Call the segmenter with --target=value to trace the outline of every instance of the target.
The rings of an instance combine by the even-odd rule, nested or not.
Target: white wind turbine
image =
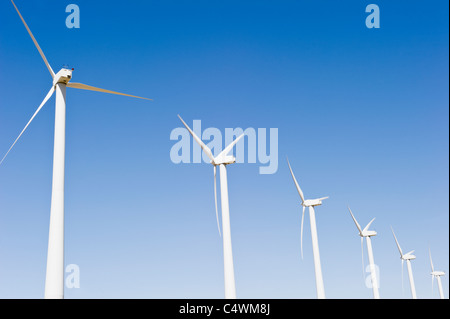
[[[411,263],[410,261],[415,259],[416,257],[417,256],[411,254],[415,251],[413,250],[405,254],[403,254],[403,253],[392,228],[391,226],[391,228],[392,232],[400,254],[400,257],[402,261],[402,285],[403,283],[403,262],[406,261],[409,277],[410,285],[412,296],[413,299],[417,299],[416,291],[414,281],[412,270]]]
[[[348,208],[354,222],[359,232],[359,236],[361,237],[361,248],[362,252],[363,270],[364,273],[364,269],[363,242],[364,238],[366,238],[368,253],[369,265],[371,274],[371,278],[373,294],[374,299],[378,299],[380,298],[375,266],[371,241],[371,237],[377,235],[376,231],[368,230],[371,224],[375,219],[374,217],[363,230],[355,218],[349,206]]]
[[[193,138],[200,146],[201,148],[210,159],[214,169],[214,188],[215,204],[217,225],[220,233],[217,205],[216,176],[216,166],[219,166],[221,198],[222,224],[223,244],[224,266],[225,299],[236,299],[236,294],[234,272],[231,238],[230,223],[229,207],[228,190],[226,165],[235,163],[235,157],[231,155],[227,155],[232,149],[234,145],[246,134],[242,134],[226,147],[218,156],[214,157],[209,147],[205,145],[202,141],[188,126],[178,114],[178,116]]]
[[[445,275],[446,274],[442,271],[435,271],[434,268],[431,256],[431,251],[429,250],[430,261],[431,267],[432,272],[430,273],[432,277],[432,291],[433,289],[433,284],[434,278],[436,278],[438,285],[439,292],[441,300],[442,299],[444,299],[444,295],[442,286],[441,279],[440,277]]]
[[[307,206],[309,209],[311,232],[313,251],[315,270],[316,283],[317,299],[324,299],[325,295],[322,272],[321,268],[318,241],[316,222],[315,215],[314,207],[322,204],[322,200],[329,198],[325,197],[309,200],[305,200],[302,190],[301,190],[292,170],[288,160],[287,160],[290,171],[296,187],[299,194],[301,198],[301,204],[303,207],[301,225],[301,254],[303,259],[302,236],[303,238],[303,225],[305,209]]]
[[[1,165],[6,157],[38,113],[56,90],[55,115],[54,148],[52,186],[51,207],[49,233],[46,276],[45,285],[45,298],[50,299],[62,299],[64,296],[64,192],[65,138],[66,98],[66,87],[121,95],[145,99],[141,97],[121,93],[103,89],[79,83],[70,82],[73,69],[62,68],[59,72],[55,74],[32,33],[15,4],[12,0],[11,1],[35,45],[40,54],[52,77],[53,81],[50,89],[46,96],[33,115],[0,162]]]

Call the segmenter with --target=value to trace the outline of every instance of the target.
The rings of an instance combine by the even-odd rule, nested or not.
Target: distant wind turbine
[[[432,281],[432,291],[433,289],[433,284],[434,278],[436,278],[438,285],[439,292],[441,300],[442,299],[444,299],[444,295],[442,286],[441,279],[440,277],[445,275],[446,274],[442,271],[435,271],[434,268],[431,256],[431,252],[429,249],[429,254],[431,267],[432,273],[431,271]]]
[[[403,254],[403,253],[392,228],[391,226],[391,228],[392,232],[400,254],[400,257],[402,261],[402,282],[403,280],[403,262],[406,261],[409,277],[411,291],[412,297],[413,299],[417,299],[416,291],[414,281],[412,270],[411,263],[410,261],[415,259],[417,257],[411,254],[415,251],[413,250],[405,254]]]
[[[51,87],[44,99],[19,135],[1,160],[0,165],[2,164],[6,157],[30,124],[41,109],[56,90],[55,115],[54,146],[52,188],[50,222],[45,289],[45,299],[62,299],[64,296],[64,199],[65,133],[66,107],[66,87],[108,93],[144,99],[148,99],[140,97],[99,88],[80,83],[70,82],[73,69],[62,68],[59,72],[55,74],[32,33],[15,4],[13,0],[11,1],[40,54],[53,79]]]
[[[234,145],[246,134],[243,134],[238,137],[223,150],[218,156],[214,157],[209,147],[205,145],[202,141],[189,127],[179,115],[178,116],[193,138],[200,146],[201,148],[210,159],[214,169],[214,186],[215,204],[217,225],[220,235],[220,229],[218,216],[217,203],[216,178],[216,166],[219,166],[220,179],[221,199],[222,222],[224,265],[225,299],[236,299],[236,294],[234,272],[231,237],[229,207],[228,190],[226,165],[235,163],[235,157],[231,155],[226,155],[233,149]]]
[[[372,286],[374,299],[378,299],[380,298],[375,266],[372,248],[371,239],[370,237],[377,235],[376,231],[372,231],[368,230],[371,224],[375,219],[374,218],[368,223],[364,229],[362,229],[357,221],[354,216],[349,206],[348,208],[354,222],[359,232],[359,236],[361,237],[361,247],[362,251],[363,269],[364,272],[363,241],[365,237],[366,239],[368,254],[369,264],[371,275]]]
[[[287,158],[288,165],[293,179],[296,187],[301,199],[301,204],[303,207],[301,225],[301,254],[303,259],[303,246],[302,242],[303,234],[303,225],[305,209],[307,207],[309,208],[310,222],[313,251],[315,270],[317,299],[325,299],[325,293],[322,273],[320,261],[320,256],[319,251],[317,230],[316,223],[314,207],[322,204],[322,200],[329,198],[325,197],[309,200],[305,200],[302,190],[301,190],[292,170],[289,162]]]

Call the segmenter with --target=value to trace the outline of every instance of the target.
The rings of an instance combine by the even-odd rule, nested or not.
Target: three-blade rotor
[[[432,258],[431,255],[431,251],[429,248],[429,254],[431,269],[431,273],[430,273],[432,277],[431,278],[431,284],[432,294],[434,290],[434,279],[439,280],[437,281],[441,280],[439,278],[440,276],[444,276],[446,274],[442,271],[435,271],[433,264]],[[440,297],[443,298],[443,296]]]
[[[289,162],[288,158],[286,158],[290,171],[292,177],[299,195],[301,199],[302,210],[301,227],[301,255],[303,260],[303,230],[304,216],[306,207],[310,207],[310,209],[314,206],[320,205],[322,204],[322,200],[329,198],[328,196],[312,200],[305,200],[305,198],[303,192],[300,187],[294,174]]]
[[[374,217],[369,223],[368,223],[364,229],[362,229],[360,225],[357,221],[351,210],[349,206],[348,205],[348,209],[355,224],[359,232],[359,236],[361,237],[361,246],[362,262],[363,278],[365,274],[364,257],[364,247],[363,243],[364,241],[364,237],[368,237],[373,236],[377,233],[376,232],[368,230],[370,226],[375,219]]]
[[[374,218],[369,222],[363,230],[361,227],[354,216],[350,208],[351,207],[348,207],[349,211],[354,222],[359,232],[359,235],[362,237],[374,236],[375,234],[375,232],[369,232],[369,230],[368,230],[370,226],[375,219],[376,218]]]
[[[403,253],[398,241],[392,228],[392,226],[391,225],[391,230],[393,234],[400,256],[402,263],[401,268],[402,266],[402,275],[401,273],[402,279],[402,291],[403,289],[403,267],[405,259],[408,262],[416,258],[412,253],[415,251],[413,250],[408,252],[404,254]]]
[[[104,89],[99,88],[92,86],[80,83],[74,83],[69,82],[71,77],[71,71],[67,69],[62,69],[59,73],[55,74],[43,52],[37,41],[31,31],[20,12],[15,4],[13,0],[11,0],[13,5],[24,25],[36,47],[43,60],[49,71],[53,79],[53,84],[50,90],[46,96],[24,128],[1,160],[0,165],[1,165],[14,146],[18,141],[28,127],[39,112],[55,91],[57,83],[63,83],[68,87],[85,90],[94,91],[118,95],[121,95],[135,98],[151,100],[151,99]],[[64,73],[68,74],[66,78],[60,77],[61,73]]]
[[[433,264],[432,258],[431,255],[431,251],[429,248],[429,254],[431,269],[431,275],[436,276],[434,277],[444,276],[445,274],[445,272],[441,271],[435,271]]]
[[[404,260],[408,260],[415,259],[415,256],[411,254],[416,250],[414,250],[410,251],[404,254],[403,253],[398,241],[392,228],[391,226],[391,228],[392,232],[398,249],[400,254],[401,259]]]
[[[195,141],[199,144],[201,148],[205,153],[211,161],[214,167],[214,189],[215,205],[217,225],[220,236],[221,236],[220,226],[218,214],[217,197],[216,174],[216,166],[221,164],[225,165],[234,163],[234,158],[228,160],[228,154],[242,137],[244,137],[245,133],[239,136],[215,157],[214,156],[210,148],[197,136],[185,122],[179,114],[178,116],[183,124],[192,136]]]

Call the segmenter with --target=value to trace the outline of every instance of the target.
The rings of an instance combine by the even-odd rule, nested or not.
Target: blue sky
[[[73,81],[155,99],[151,102],[107,94],[67,89],[65,215],[65,263],[80,266],[80,289],[65,289],[65,298],[223,298],[223,269],[222,242],[217,231],[214,209],[212,166],[205,164],[175,164],[170,160],[171,130],[183,126],[176,115],[180,114],[189,125],[200,119],[204,128],[278,128],[278,173],[261,176],[258,163],[235,164],[228,167],[231,225],[237,298],[315,298],[314,270],[308,215],[304,227],[304,260],[300,255],[300,230],[301,206],[285,160],[286,155],[307,198],[330,196],[316,212],[324,284],[327,298],[372,298],[372,292],[363,283],[359,235],[347,210],[348,204],[362,226],[376,216],[373,227],[379,234],[372,240],[375,262],[380,268],[380,298],[410,298],[405,266],[403,293],[401,285],[401,261],[389,226],[393,227],[404,252],[414,249],[417,259],[412,262],[418,298],[437,298],[437,289],[432,294],[428,250],[431,246],[435,268],[449,272],[449,223],[448,2],[375,1],[380,9],[381,29],[367,29],[365,23],[367,3],[359,1],[189,1],[138,1],[115,3],[104,1],[15,1],[55,72],[65,64],[74,68]],[[0,168],[0,298],[43,298],[51,189],[54,112],[54,96],[38,115]],[[5,153],[51,87],[51,78],[10,1],[0,3],[0,153]],[[67,29],[65,7],[72,2],[80,6],[80,29]],[[449,296],[448,274],[443,279],[445,297]]]

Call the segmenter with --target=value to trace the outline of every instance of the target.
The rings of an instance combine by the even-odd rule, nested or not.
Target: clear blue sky
[[[259,175],[259,164],[234,164],[228,168],[232,242],[238,298],[316,298],[309,217],[305,216],[303,261],[300,255],[300,202],[284,158],[288,157],[306,197],[331,196],[316,211],[325,292],[328,298],[372,298],[372,292],[363,283],[359,235],[347,210],[349,204],[361,226],[376,217],[373,227],[379,234],[372,240],[375,260],[380,269],[380,294],[382,298],[410,298],[409,285],[405,266],[403,293],[401,283],[401,261],[389,226],[393,227],[404,251],[415,249],[416,260],[412,262],[418,298],[437,298],[436,282],[432,294],[428,250],[431,246],[435,267],[448,273],[443,279],[445,297],[449,297],[449,93],[448,1],[439,1],[213,1],[33,1],[15,1],[55,71],[66,64],[74,68],[73,81],[152,98],[151,102],[107,94],[67,89],[65,221],[65,262],[81,267],[81,289],[65,289],[65,298],[224,298],[222,242],[217,231],[214,209],[212,166],[205,164],[173,164],[168,153],[175,142],[169,139],[171,130],[182,125],[176,115],[180,114],[189,125],[197,118],[204,128],[279,128],[279,166],[276,175]],[[51,189],[54,116],[54,96],[34,121],[0,168],[0,298],[43,298],[44,288]],[[51,87],[51,78],[10,1],[0,2],[0,151],[2,157]],[[381,29],[367,29],[365,7],[371,3],[380,5]],[[80,5],[80,29],[67,29],[65,7],[72,2]]]

